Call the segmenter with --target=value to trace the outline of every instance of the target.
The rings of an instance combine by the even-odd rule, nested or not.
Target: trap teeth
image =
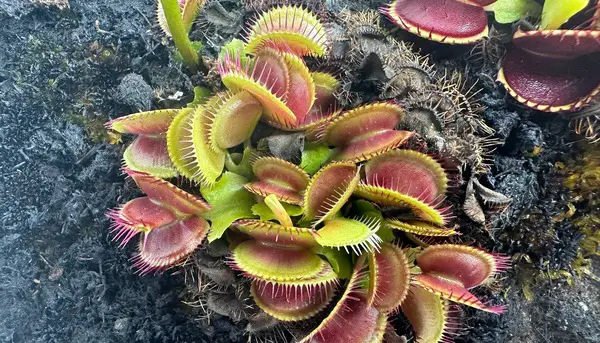
[[[273,8],[263,13],[256,19],[250,28],[247,40],[246,53],[254,54],[266,47],[272,48],[282,52],[288,52],[300,56],[324,56],[327,42],[325,30],[317,17],[307,10],[299,6],[289,5],[285,5]]]
[[[316,281],[309,280],[304,282],[276,283],[269,283],[261,281],[253,281],[250,290],[252,296],[257,305],[267,313],[272,316],[282,321],[298,321],[307,319],[312,317],[325,308],[330,302],[335,294],[335,284],[321,284]]]
[[[341,208],[350,197],[357,185],[360,177],[359,169],[353,162],[334,162],[324,167],[312,177],[306,189],[303,206],[304,210],[304,220],[313,221],[313,226],[325,220],[333,217]]]
[[[342,113],[331,120],[324,129],[323,142],[336,147],[336,152],[333,156],[333,160],[359,162],[364,161],[398,147],[405,143],[414,134],[411,132],[394,130],[404,115],[404,111],[400,106],[389,103],[374,103],[376,104],[365,105]]]
[[[368,302],[381,312],[386,313],[392,313],[396,311],[405,299],[409,291],[410,277],[410,273],[408,261],[403,251],[398,247],[392,244],[384,243],[380,250],[369,254],[369,269],[370,281],[367,298]]]

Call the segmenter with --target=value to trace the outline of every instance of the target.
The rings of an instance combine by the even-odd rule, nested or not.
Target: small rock
[[[142,76],[134,73],[130,73],[125,76],[117,88],[115,96],[115,100],[120,104],[130,106],[133,110],[142,111],[150,110],[152,103],[154,93],[152,87],[147,83],[145,81]]]
[[[177,101],[181,100],[181,99],[183,96],[184,95],[183,92],[179,91],[177,91],[173,94],[166,97],[170,100]]]
[[[305,137],[303,133],[283,133],[267,137],[265,140],[269,150],[273,156],[279,158],[292,162],[300,162],[304,146]]]
[[[51,281],[56,281],[63,275],[64,271],[64,269],[59,267],[53,267],[48,276],[48,279]]]
[[[126,332],[129,325],[129,318],[120,318],[116,320],[115,319],[114,327],[113,327],[116,332],[122,334]]]

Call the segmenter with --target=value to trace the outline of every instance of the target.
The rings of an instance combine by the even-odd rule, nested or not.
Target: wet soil
[[[190,307],[182,303],[183,283],[181,275],[135,276],[129,268],[132,249],[119,250],[109,239],[104,211],[136,195],[135,190],[118,174],[123,145],[104,144],[103,121],[142,109],[176,106],[185,100],[180,96],[191,94],[192,82],[172,58],[154,22],[154,5],[151,0],[119,1],[115,0],[71,1],[68,10],[44,6],[25,0],[0,0],[0,259],[0,342],[243,342],[243,323],[236,325],[217,314],[209,324],[197,321]],[[491,235],[477,228],[467,228],[469,237],[498,252],[530,254],[535,268],[566,268],[581,238],[570,224],[554,225],[551,239],[538,234],[548,229],[548,218],[564,211],[566,194],[554,169],[555,164],[578,151],[565,119],[540,114],[517,107],[483,70],[470,70],[469,77],[480,79],[482,103],[488,107],[484,117],[506,143],[494,155],[494,165],[487,181],[497,190],[513,198],[511,208],[495,217]],[[574,287],[560,281],[541,281],[533,286],[534,301],[526,301],[517,276],[520,271],[512,271],[498,283],[500,289],[482,291],[509,306],[509,312],[501,317],[464,309],[469,332],[456,340],[470,342],[600,342],[600,284],[589,279],[576,279]],[[437,55],[440,64],[461,66],[462,51]],[[534,146],[543,147],[541,154],[532,154]],[[212,40],[217,46],[224,38],[218,35]],[[536,214],[540,220],[527,220]]]

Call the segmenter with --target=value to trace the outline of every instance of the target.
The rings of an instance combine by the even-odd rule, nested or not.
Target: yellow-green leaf
[[[360,200],[355,200],[352,204],[352,209],[359,217],[370,218],[379,222],[384,223],[384,219],[382,214],[380,210],[374,206],[374,204],[368,201],[359,199]],[[385,242],[390,242],[394,241],[395,237],[393,231],[388,225],[382,225],[377,232],[377,235]]]
[[[545,1],[542,13],[542,18],[540,26],[540,29],[545,30],[552,30],[557,29],[569,20],[574,15],[584,9],[588,4],[590,0],[545,0]]]
[[[186,107],[191,108],[204,104],[211,95],[212,97],[212,92],[209,88],[200,86],[195,86],[193,92],[194,90],[194,97],[193,101],[187,104]]]
[[[276,219],[276,217],[272,210],[263,202],[255,204],[252,208],[253,214],[258,215],[262,221],[268,221]],[[301,215],[303,211],[302,207],[285,203],[280,204],[283,206],[288,215],[292,217]]]

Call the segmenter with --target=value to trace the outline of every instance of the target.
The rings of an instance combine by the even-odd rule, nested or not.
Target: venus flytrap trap
[[[533,30],[519,30],[513,34],[512,44],[503,60],[498,76],[498,80],[516,100],[528,107],[545,112],[556,112],[565,113],[570,116],[576,133],[581,134],[593,142],[597,142],[598,120],[598,106],[596,100],[600,91],[600,70],[597,62],[600,58],[600,3],[596,0],[548,1],[544,3],[539,25]]]
[[[488,22],[486,9],[491,8],[496,0],[396,0],[381,10],[393,23],[410,32],[424,38],[446,44],[469,44],[479,41],[488,35]]]
[[[134,259],[134,266],[141,275],[157,270],[165,269],[182,261],[200,245],[209,231],[209,223],[201,216],[211,210],[211,206],[199,197],[186,192],[164,180],[146,173],[126,169],[125,173],[135,181],[137,185],[147,196],[139,198],[130,201],[117,210],[110,211],[108,215],[113,221],[114,240],[121,240],[121,246],[126,245],[131,239],[140,233],[139,252]]]
[[[335,93],[341,85],[333,74],[310,70],[302,57],[326,55],[329,42],[319,18],[300,6],[279,6],[260,14],[250,26],[246,39],[225,46],[216,65],[225,87],[203,101],[194,101],[186,108],[144,112],[109,121],[106,125],[114,131],[139,135],[124,152],[124,170],[146,195],[108,213],[121,246],[140,233],[135,267],[142,273],[162,271],[185,263],[205,242],[222,244],[230,250],[225,263],[239,274],[240,284],[251,297],[248,319],[261,314],[273,319],[277,326],[295,333],[298,342],[382,343],[386,331],[394,330],[389,320],[402,311],[411,323],[418,343],[445,342],[456,326],[448,300],[499,314],[505,308],[488,304],[469,292],[509,266],[507,258],[464,245],[445,243],[443,238],[458,235],[457,229],[449,227],[453,211],[444,203],[448,185],[447,171],[430,155],[408,149],[410,140],[419,134],[396,128],[408,114],[397,102],[374,102],[343,111],[337,108]],[[306,132],[306,147],[299,165],[258,151],[252,144],[252,135],[265,123],[280,130]],[[397,241],[401,234],[423,240],[433,236],[444,243],[410,249],[418,253],[417,259],[409,260],[408,247]],[[185,180],[192,183],[189,192],[177,187]],[[244,310],[226,312],[237,319]],[[175,179],[174,184],[162,179]]]
[[[160,26],[164,33],[172,38],[182,58],[185,65],[193,72],[199,71],[204,72],[208,70],[198,53],[203,47],[198,43],[190,41],[188,34],[200,8],[204,5],[205,0],[158,0],[157,17]]]
[[[119,133],[126,134],[135,134],[139,136],[125,150],[123,157],[124,164],[131,170],[146,172],[158,177],[167,178],[176,177],[177,171],[170,159],[167,150],[167,143],[165,139],[165,135],[174,117],[180,113],[180,109],[165,109],[154,111],[142,112],[115,119],[106,123],[105,126],[110,129]]]
[[[498,74],[498,79],[515,99],[528,107],[547,112],[564,112],[580,110],[591,101],[600,91],[600,72],[597,61],[600,57],[600,32],[597,27],[600,19],[597,15],[600,5],[592,1],[549,1],[545,2],[541,16],[541,21],[537,29],[524,31],[520,29],[513,35],[512,44],[502,62],[502,67]]]

